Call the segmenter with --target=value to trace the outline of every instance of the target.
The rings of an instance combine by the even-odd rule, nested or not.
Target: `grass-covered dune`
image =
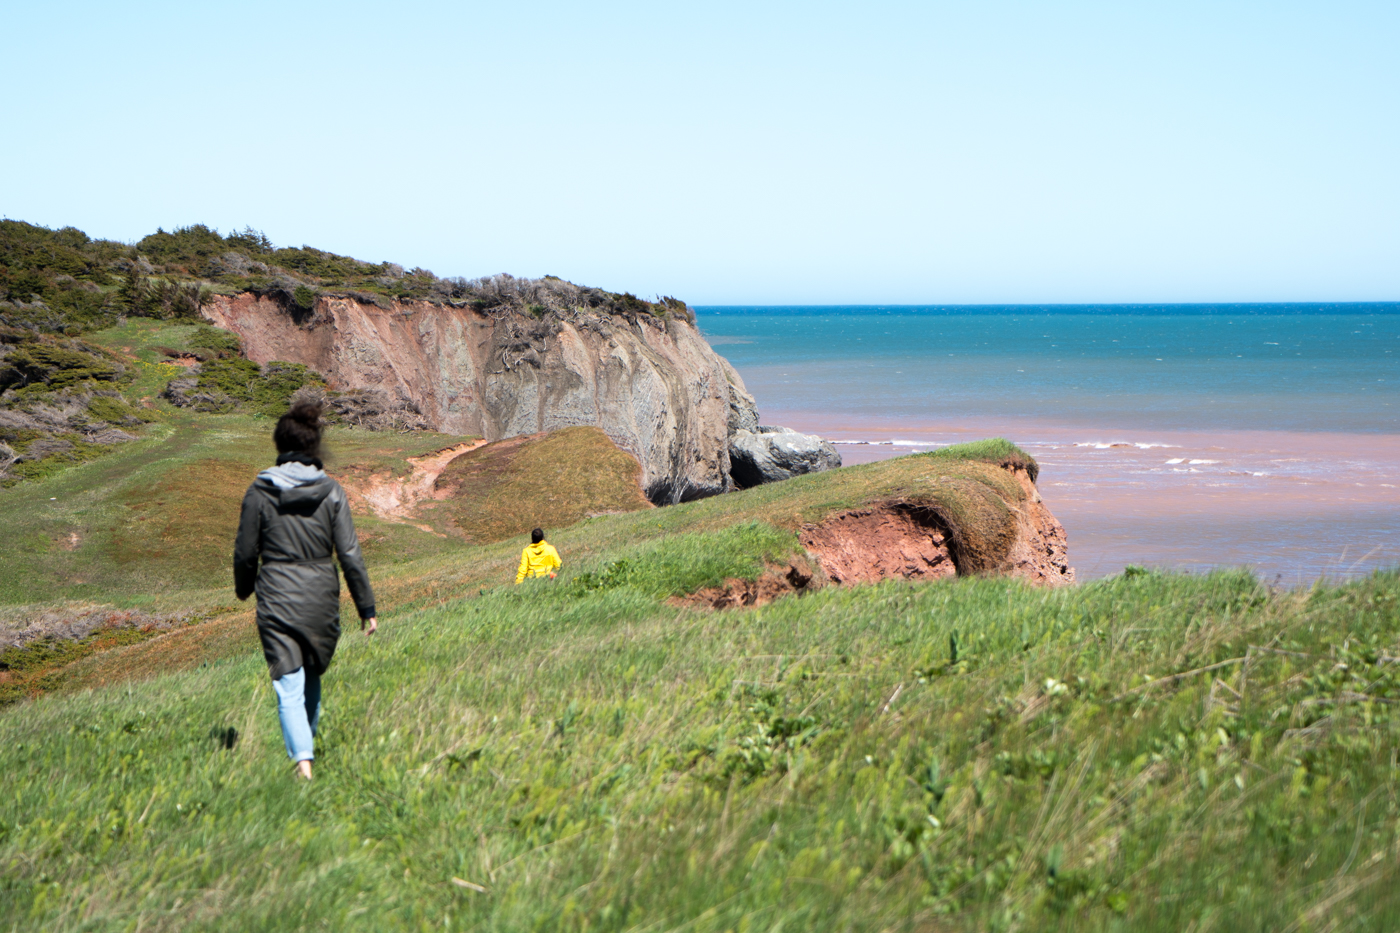
[[[594,515],[652,509],[640,485],[641,469],[636,458],[616,447],[599,427],[576,426],[538,435],[509,438],[481,447],[453,459],[434,482],[435,501],[422,510],[427,518],[446,532],[455,533],[470,543],[487,543],[515,537],[534,525],[562,528]]]
[[[1043,591],[995,577],[815,590],[756,609],[713,612],[677,607],[671,598],[795,557],[798,528],[836,510],[901,496],[975,518],[1016,492],[1001,464],[1033,468],[1004,443],[835,471],[673,507],[598,515],[550,532],[567,563],[557,583],[508,586],[522,537],[477,546],[415,525],[357,516],[381,604],[382,631],[370,642],[350,628],[328,680],[315,783],[293,783],[248,608],[228,598],[227,550],[242,488],[267,455],[266,418],[177,412],[107,457],[0,492],[0,602],[95,600],[148,612],[182,609],[204,619],[135,644],[110,646],[47,673],[42,696],[0,708],[0,929],[963,930],[1387,930],[1399,923],[1395,703],[1400,700],[1400,577],[1388,573],[1342,586],[1276,593],[1242,571],[1196,577],[1137,572],[1088,585]],[[408,460],[461,439],[334,430],[335,470],[407,473]],[[487,459],[492,482],[518,483],[520,474]]]

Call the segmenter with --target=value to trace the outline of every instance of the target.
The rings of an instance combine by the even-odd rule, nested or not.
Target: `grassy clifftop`
[[[209,388],[251,400],[241,414],[173,407],[157,398],[184,355],[218,362],[223,349],[194,322],[134,320],[77,337],[25,329],[5,345],[16,388],[3,425],[21,453],[58,439],[71,449],[0,496],[0,634],[68,625],[77,635],[0,650],[0,702],[0,813],[0,928],[33,929],[936,930],[1393,930],[1400,922],[1396,704],[1400,703],[1400,576],[1390,573],[1338,587],[1276,593],[1242,571],[1195,577],[1139,573],[1050,592],[995,578],[819,589],[760,608],[712,612],[677,605],[675,598],[800,557],[799,530],[833,514],[897,500],[938,514],[978,570],[995,567],[1036,462],[1002,439],[805,477],[659,510],[635,490],[635,463],[587,428],[482,448],[452,463],[407,514],[356,514],[384,625],[372,643],[350,630],[328,681],[315,784],[292,784],[249,606],[231,600],[229,551],[243,488],[270,457],[268,406],[291,390],[254,374]],[[329,468],[350,486],[415,482],[421,463],[469,438],[335,427]],[[557,583],[509,586],[526,530],[543,522],[567,563]],[[83,445],[126,417],[135,436],[95,460]]]
[[[559,582],[509,586],[522,536],[482,545],[367,514],[356,516],[382,607],[383,631],[369,642],[350,627],[328,681],[315,784],[292,783],[248,607],[229,600],[227,554],[239,494],[267,454],[267,419],[182,411],[110,456],[0,493],[0,602],[96,600],[186,621],[155,637],[90,655],[60,670],[41,699],[0,708],[0,927],[58,929],[838,930],[1162,930],[1393,929],[1399,920],[1395,704],[1400,700],[1400,577],[1390,573],[1343,586],[1277,593],[1242,571],[1199,577],[1139,573],[1047,592],[998,578],[821,589],[760,608],[713,612],[677,607],[669,597],[760,572],[798,552],[796,529],[829,513],[898,497],[976,516],[1015,503],[1022,490],[999,464],[1018,457],[1005,443],[886,461],[667,508],[595,516],[549,532],[567,562]],[[409,475],[410,460],[462,439],[334,430],[335,470]]]
[[[200,223],[168,232],[161,229],[132,244],[94,238],[72,226],[56,230],[15,220],[0,220],[0,325],[71,334],[113,326],[122,315],[196,321],[210,293],[251,291],[276,297],[287,305],[310,308],[319,294],[354,295],[367,301],[422,300],[440,303],[468,303],[484,311],[508,309],[537,315],[585,308],[614,314],[692,317],[687,305],[674,297],[647,301],[630,294],[574,285],[551,275],[535,281],[502,274],[478,279],[441,278],[420,266],[409,270],[394,262],[366,262],[309,246],[276,248],[263,233],[250,228],[224,235]]]

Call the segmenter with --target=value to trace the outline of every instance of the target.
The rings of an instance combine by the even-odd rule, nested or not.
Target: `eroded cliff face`
[[[926,503],[897,499],[830,515],[820,522],[804,525],[798,534],[804,549],[818,562],[828,580],[840,584],[865,583],[894,578],[932,580],[975,574],[1007,576],[1041,586],[1061,586],[1075,582],[1075,570],[1069,565],[1065,529],[1045,505],[1026,468],[1018,466],[1006,466],[1022,493],[1018,502],[1007,502],[1005,548],[984,563],[957,547],[958,529],[950,526],[947,517]]]
[[[1069,564],[1067,538],[1064,528],[1044,503],[1033,480],[1024,468],[1016,467],[1011,472],[1021,486],[1024,496],[1016,514],[1016,536],[1006,556],[1004,570],[1011,576],[1021,578],[1038,585],[1058,586],[1075,582],[1075,571]]]
[[[535,316],[511,310],[483,311],[422,301],[394,301],[384,306],[347,297],[319,297],[310,311],[249,293],[215,297],[203,312],[212,323],[237,333],[250,360],[300,362],[324,374],[333,389],[383,391],[392,403],[420,413],[433,428],[446,433],[480,435],[489,441],[578,425],[595,425],[641,462],[643,487],[653,502],[669,504],[733,489],[728,448],[731,422],[758,422],[739,374],[703,340],[695,326],[679,316],[627,315],[584,310]]]

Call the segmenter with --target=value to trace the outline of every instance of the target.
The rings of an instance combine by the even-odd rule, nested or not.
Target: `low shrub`
[[[314,386],[325,388],[322,377],[301,363],[272,362],[262,365],[241,357],[214,359],[201,363],[196,371],[178,377],[167,384],[163,396],[178,406],[206,412],[225,413],[242,410],[269,416],[279,416],[287,410],[292,396],[303,387]]]

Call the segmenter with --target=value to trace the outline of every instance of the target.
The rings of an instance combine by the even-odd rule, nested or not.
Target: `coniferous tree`
[[[148,283],[134,265],[129,268],[117,293],[118,302],[125,309],[128,314],[140,316],[145,312],[149,304],[150,297]]]
[[[198,284],[190,284],[177,287],[172,296],[169,309],[169,316],[174,318],[199,320],[200,316],[200,310],[209,300],[209,294]]]

